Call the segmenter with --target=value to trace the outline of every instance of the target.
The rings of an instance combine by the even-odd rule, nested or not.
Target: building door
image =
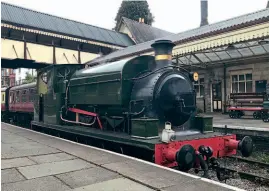
[[[258,80],[260,81],[255,81],[255,82],[256,91],[254,92],[259,93],[266,92],[266,88],[267,80]]]
[[[212,84],[212,98],[213,108],[213,112],[221,112],[222,110],[222,95],[221,82],[216,83]]]

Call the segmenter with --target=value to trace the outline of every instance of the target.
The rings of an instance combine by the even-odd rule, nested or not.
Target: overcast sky
[[[3,2],[14,4],[28,8],[66,18],[109,29],[113,28],[115,24],[114,18],[116,17],[117,12],[122,0],[3,0]],[[200,0],[148,0],[151,11],[155,17],[155,21],[153,26],[172,32],[176,33],[195,28],[200,25]],[[209,23],[212,23],[227,19],[244,14],[245,14],[266,8],[267,0],[208,0],[208,17]]]

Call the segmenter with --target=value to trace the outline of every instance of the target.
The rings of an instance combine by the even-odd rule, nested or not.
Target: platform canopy
[[[35,62],[34,60],[21,59],[19,58],[13,59],[8,59],[2,58],[1,61],[1,68],[9,68],[14,69],[21,68],[38,69],[48,66],[50,64],[44,63]]]
[[[269,38],[264,39],[258,39],[250,41],[241,42],[236,44],[230,44],[227,46],[223,46],[209,49],[176,56],[173,60],[176,64],[187,66],[195,66],[203,68],[209,67],[217,64],[232,63],[239,62],[244,60],[245,61],[249,59],[269,59]]]

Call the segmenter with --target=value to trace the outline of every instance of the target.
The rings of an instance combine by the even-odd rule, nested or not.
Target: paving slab
[[[148,165],[135,161],[131,161],[129,162],[123,162],[113,163],[102,165],[105,167],[121,174],[128,178],[132,178],[132,179],[143,183],[149,185],[151,185],[156,188],[161,188],[168,187],[176,185],[177,181],[179,183],[185,184],[188,182],[196,180],[194,177],[193,179],[188,176],[182,175],[176,175],[173,172],[162,169]]]
[[[1,162],[1,169],[11,168],[15,167],[19,167],[24,166],[36,164],[35,162],[25,157],[21,158],[7,159],[2,159]]]
[[[3,151],[1,154],[1,158],[3,159],[6,159],[22,157],[31,156],[47,154],[54,153],[59,153],[60,151],[54,148],[49,148],[49,147],[47,148],[41,148],[27,149],[29,148],[17,150],[18,149],[12,149],[6,152],[7,151]]]
[[[28,190],[42,191],[45,190],[78,190],[95,190],[114,190],[118,191],[125,190],[153,190],[151,189],[167,191],[178,190],[210,190],[212,188],[223,191],[229,190],[219,185],[203,181],[200,177],[188,175],[171,170],[167,170],[163,168],[123,156],[91,147],[82,145],[48,136],[16,127],[10,126],[10,128],[1,129],[4,133],[3,140],[2,161],[4,161],[2,168],[6,168],[2,172],[3,177],[2,186],[2,190]],[[30,160],[36,164],[28,164]],[[1,123],[5,127],[9,125]],[[12,141],[8,139],[20,139]]]
[[[24,133],[24,136],[31,137],[33,137],[31,139],[38,142],[51,147],[57,148],[57,149],[65,152],[75,156],[78,156],[83,159],[94,163],[99,165],[123,161],[127,161],[127,159],[119,156],[104,152],[102,152],[88,148],[89,147],[81,147],[80,145],[74,144],[70,142],[63,142],[62,140],[58,139],[52,139],[51,141],[51,137],[46,136],[39,134],[39,136],[32,136],[32,132],[29,131]],[[40,138],[41,135],[44,138]]]
[[[23,145],[21,142],[7,143],[5,144],[7,145],[11,145],[12,147],[13,148],[19,150],[23,150],[27,148],[28,149],[44,148],[52,148],[50,147],[45,145],[34,141],[28,140],[30,141],[24,142],[23,141]]]
[[[29,159],[31,159],[31,160],[36,162],[37,163],[48,163],[52,162],[63,161],[73,159],[77,157],[61,152],[63,153],[50,154],[37,156],[30,156]]]
[[[9,183],[11,182],[15,182],[25,180],[27,180],[14,168],[10,169],[1,170],[1,184]]]
[[[95,166],[91,164],[80,159],[75,159],[73,160],[63,161],[48,163],[39,164],[30,166],[22,167],[20,167],[18,168],[19,172],[23,174],[27,179],[29,179],[46,176],[58,174],[68,172],[82,169],[87,168],[93,167]]]
[[[74,189],[74,191],[153,191],[153,189],[147,187],[130,180],[125,178],[117,178],[119,179],[114,179],[86,186]]]
[[[56,175],[56,176],[68,185],[73,188],[81,187],[84,186],[100,182],[104,181],[121,177],[119,174],[115,173],[105,169],[98,167],[94,167],[96,168],[85,169],[77,171],[65,173],[64,174]]]
[[[4,191],[67,191],[71,189],[57,178],[50,176],[46,177],[39,178],[23,181],[13,183],[3,184],[1,185],[1,189]]]
[[[9,143],[22,142],[20,143],[24,142],[28,142],[30,140],[28,139],[23,137],[17,136],[13,135],[15,136],[1,136],[2,141],[5,143]]]
[[[12,144],[6,143],[1,142],[1,149],[4,151],[12,150],[13,148],[12,149]]]

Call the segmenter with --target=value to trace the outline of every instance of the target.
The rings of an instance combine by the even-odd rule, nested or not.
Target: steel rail
[[[229,158],[240,161],[240,162],[244,162],[252,164],[256,164],[261,167],[265,167],[269,168],[269,163],[263,162],[258,161],[249,159],[236,156],[227,156],[227,158]]]
[[[242,171],[227,167],[223,167],[222,165],[222,168],[227,170],[228,171],[237,173],[242,179],[246,179],[254,181],[258,181],[258,180],[264,183],[269,184],[269,177],[267,177],[260,175],[247,172]]]

